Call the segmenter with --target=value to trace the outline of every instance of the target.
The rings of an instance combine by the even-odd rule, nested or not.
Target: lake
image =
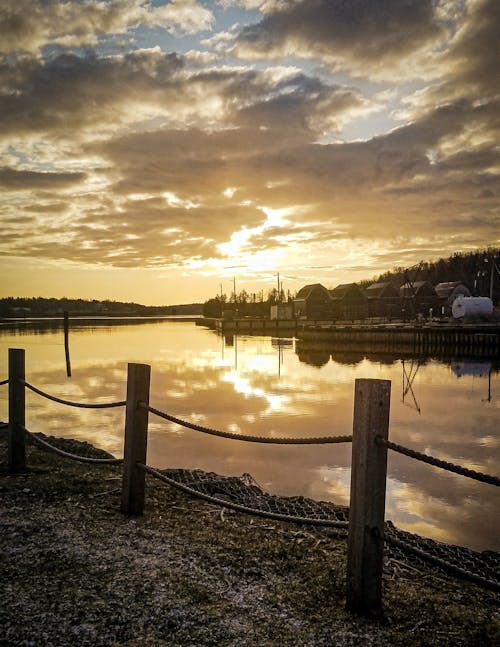
[[[72,377],[66,376],[62,322],[8,324],[0,327],[0,380],[7,378],[8,348],[26,348],[26,381],[51,394],[74,401],[103,402],[125,399],[127,362],[138,362],[152,365],[150,405],[193,423],[236,433],[284,436],[326,436],[352,433],[353,394],[355,378],[390,379],[391,385],[390,440],[472,469],[498,476],[500,460],[500,383],[498,363],[483,361],[442,361],[431,358],[410,359],[386,355],[355,354],[289,339],[252,336],[225,338],[192,322],[144,321],[114,322],[71,321],[70,342]],[[289,446],[264,445],[217,438],[174,425],[150,414],[148,464],[158,467],[198,468],[226,475],[250,473],[265,490],[280,495],[302,495],[347,506],[349,499],[351,445]],[[436,539],[477,549],[500,550],[499,488],[446,472],[389,451],[386,514],[398,527]],[[86,410],[58,405],[28,391],[26,425],[30,431],[85,440],[121,457],[123,445],[124,409]],[[7,386],[0,387],[0,419],[7,420]]]

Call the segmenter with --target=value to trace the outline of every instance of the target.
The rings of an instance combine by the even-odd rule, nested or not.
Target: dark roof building
[[[332,301],[332,314],[334,319],[348,319],[346,320],[362,319],[367,316],[367,298],[361,288],[354,282],[349,284],[341,284],[329,291]]]
[[[391,282],[377,282],[367,287],[365,291],[368,301],[368,314],[370,317],[383,318],[391,318],[399,316],[400,312],[401,298],[397,289]]]
[[[433,285],[428,281],[417,281],[412,283],[406,283],[399,288],[399,292],[400,296],[403,300],[404,316],[416,317],[427,316],[434,310],[436,314],[439,304],[439,300]]]
[[[331,306],[331,297],[329,291],[321,284],[317,283],[304,286],[298,292],[293,302],[295,316],[299,318],[305,318],[315,320],[324,320],[330,318]]]
[[[436,293],[435,289],[432,284],[428,281],[416,281],[412,283],[407,283],[403,285],[399,289],[399,293],[401,297],[406,298],[412,298],[417,297],[421,298],[426,297],[436,297]]]
[[[374,283],[367,287],[365,291],[366,296],[370,299],[391,298],[399,298],[399,294],[398,291],[392,283],[388,282],[381,282],[377,283]]]
[[[447,316],[452,316],[452,304],[458,296],[471,296],[471,293],[468,287],[459,281],[454,281],[452,282],[444,282],[435,286],[436,293],[439,300],[440,314]]]
[[[451,304],[458,295],[466,296],[471,296],[471,293],[469,289],[466,285],[459,281],[454,281],[452,282],[446,282],[440,283],[435,286],[435,290],[439,298],[443,300],[448,300]]]

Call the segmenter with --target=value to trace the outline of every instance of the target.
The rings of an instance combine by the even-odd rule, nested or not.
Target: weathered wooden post
[[[71,367],[69,345],[69,315],[68,311],[63,311],[64,331],[64,341],[65,351],[66,365],[67,377],[71,377]]]
[[[121,509],[124,514],[133,515],[143,515],[145,492],[145,471],[137,466],[137,463],[146,463],[148,420],[149,391],[150,381],[150,365],[128,363],[128,369],[125,432],[124,453],[122,485],[122,498]],[[142,402],[145,406],[139,406]]]
[[[376,616],[382,614],[382,585],[387,449],[384,445],[377,444],[377,436],[388,439],[391,382],[387,380],[367,379],[356,379],[355,386],[351,477],[347,572],[347,610],[363,615]]]
[[[9,417],[8,440],[8,467],[10,473],[16,473],[25,470],[26,466],[25,434],[24,430],[25,422],[25,353],[24,349],[9,349],[8,361],[9,365]]]

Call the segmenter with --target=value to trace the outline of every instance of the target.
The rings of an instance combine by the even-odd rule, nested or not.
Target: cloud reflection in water
[[[401,358],[372,356],[311,348],[261,337],[240,337],[228,348],[216,334],[186,323],[150,323],[139,326],[74,327],[69,335],[73,376],[66,379],[62,330],[47,330],[43,335],[25,330],[22,336],[4,329],[0,334],[0,378],[7,373],[7,348],[23,346],[27,351],[27,381],[48,392],[70,400],[100,402],[125,399],[127,362],[149,363],[152,367],[151,404],[173,415],[206,426],[239,433],[281,436],[324,436],[351,433],[354,381],[357,377],[392,379],[390,439],[423,452],[495,475],[499,469],[500,443],[498,436],[499,380],[495,366],[488,376],[464,374],[459,379],[448,364],[429,359],[420,363],[412,382],[413,398],[408,393],[402,402],[404,376]],[[271,492],[284,495],[302,495],[348,504],[351,445],[301,446],[278,446],[230,441],[187,430],[151,415],[147,462],[159,467],[197,468],[227,474],[250,473]],[[403,528],[439,539],[482,549],[500,549],[497,488],[445,472],[389,452],[386,516]],[[122,453],[124,409],[91,410],[73,409],[49,402],[30,392],[27,396],[27,426],[34,431],[84,439],[118,455]],[[0,390],[0,417],[7,418],[7,389]]]

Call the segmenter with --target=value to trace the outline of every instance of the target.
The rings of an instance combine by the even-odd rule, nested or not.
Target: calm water
[[[242,433],[288,436],[351,434],[352,427],[353,391],[355,378],[379,378],[392,380],[390,438],[394,441],[462,465],[492,474],[500,472],[500,379],[497,365],[486,362],[443,362],[427,358],[418,362],[390,356],[366,356],[330,351],[320,346],[305,346],[294,340],[263,337],[240,337],[226,340],[213,332],[186,322],[155,322],[112,325],[87,323],[73,324],[70,336],[72,378],[66,377],[62,328],[21,325],[17,328],[0,327],[0,379],[7,377],[8,347],[26,348],[26,380],[49,393],[68,399],[92,402],[125,399],[127,362],[140,362],[152,365],[151,405],[179,417],[211,427]],[[228,475],[250,474],[270,492],[285,495],[303,495],[348,505],[351,445],[313,446],[271,446],[220,439],[183,429],[150,415],[148,463],[155,466],[196,468]],[[389,457],[386,517],[402,528],[441,540],[480,549],[500,550],[500,494],[496,487],[454,475],[390,452]],[[124,409],[94,410],[75,409],[55,404],[27,391],[27,427],[32,431],[88,440],[118,456],[122,453]],[[0,387],[0,419],[7,420],[7,387]]]

